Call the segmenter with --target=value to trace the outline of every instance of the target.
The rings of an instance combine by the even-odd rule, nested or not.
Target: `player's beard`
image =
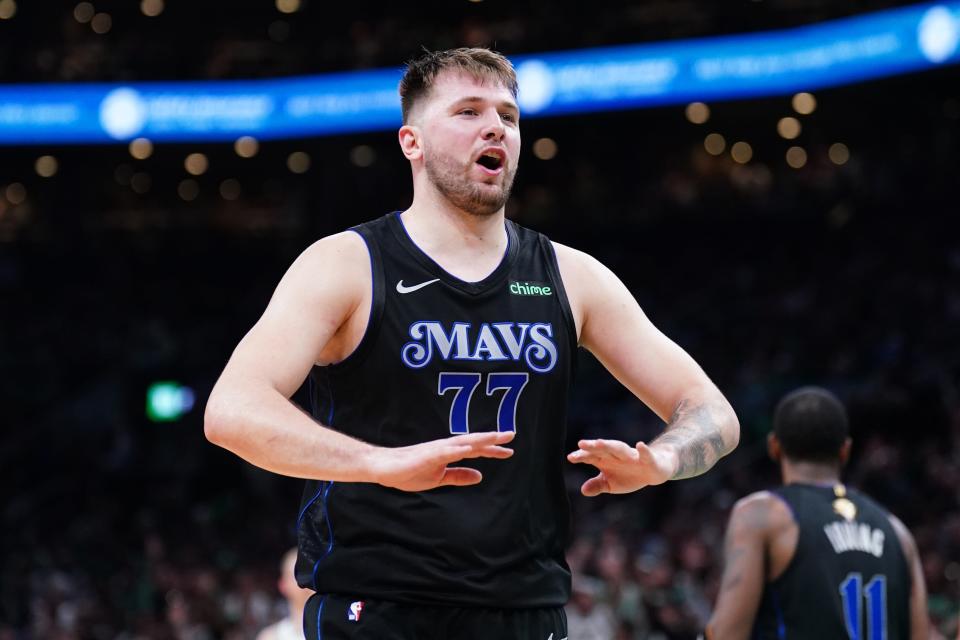
[[[425,166],[428,177],[442,195],[454,206],[474,216],[483,217],[493,215],[504,207],[509,197],[515,175],[516,167],[506,168],[500,176],[500,184],[492,183],[477,183],[470,180],[468,174],[472,168],[472,164],[464,168],[450,155],[439,153],[430,153],[428,147],[425,151]]]

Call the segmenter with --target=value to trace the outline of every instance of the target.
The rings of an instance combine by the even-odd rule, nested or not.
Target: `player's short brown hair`
[[[518,83],[513,65],[505,56],[485,48],[459,48],[449,50],[432,52],[428,51],[421,56],[408,62],[405,73],[399,85],[403,120],[404,124],[408,122],[410,114],[415,104],[429,94],[437,77],[444,71],[453,70],[469,74],[482,81],[499,83],[509,90],[516,100],[518,92]]]

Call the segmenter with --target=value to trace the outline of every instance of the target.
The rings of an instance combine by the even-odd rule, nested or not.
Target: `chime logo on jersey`
[[[525,361],[533,372],[544,373],[551,371],[557,363],[558,351],[554,338],[554,331],[551,323],[527,323],[505,322],[484,323],[475,331],[471,322],[455,322],[448,332],[440,321],[417,321],[410,326],[409,335],[412,340],[401,348],[401,358],[406,365],[412,368],[422,368],[432,361],[435,356],[445,360],[482,361]]]
[[[511,281],[508,288],[511,294],[521,296],[550,296],[553,292],[552,287],[545,283],[535,282],[525,282]]]
[[[348,621],[359,622],[364,606],[364,601],[355,601],[349,605],[348,616],[347,615]]]

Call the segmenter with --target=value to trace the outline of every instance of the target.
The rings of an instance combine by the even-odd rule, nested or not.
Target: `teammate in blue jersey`
[[[725,546],[725,565],[716,609],[707,627],[707,639],[724,640],[814,638],[837,640],[927,640],[930,636],[924,577],[913,537],[899,520],[865,496],[841,484],[840,473],[849,456],[851,447],[845,408],[835,396],[822,388],[806,387],[789,394],[778,404],[769,441],[769,454],[780,466],[784,486],[748,496],[736,503],[730,518]]]
[[[411,166],[415,196],[410,207],[313,243],[289,268],[260,320],[240,342],[210,396],[205,415],[206,437],[261,468],[307,480],[299,518],[298,582],[314,591],[304,613],[307,638],[450,639],[478,638],[560,640],[567,636],[563,607],[570,595],[570,573],[564,558],[570,518],[563,478],[565,461],[595,466],[597,473],[582,485],[582,494],[623,493],[704,473],[739,442],[739,423],[730,405],[693,359],[652,325],[623,283],[597,260],[505,219],[504,210],[518,165],[521,139],[516,77],[509,60],[484,48],[428,53],[409,64],[400,86],[403,116],[398,145]],[[563,448],[568,389],[578,346],[590,350],[612,374],[667,423],[663,434],[651,442],[584,440],[567,456]],[[309,416],[288,399],[309,377],[312,407]]]

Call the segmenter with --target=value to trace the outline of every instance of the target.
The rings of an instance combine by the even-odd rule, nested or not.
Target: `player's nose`
[[[495,110],[489,110],[485,113],[482,134],[483,140],[499,140],[503,138],[505,131],[504,124],[499,113]]]

